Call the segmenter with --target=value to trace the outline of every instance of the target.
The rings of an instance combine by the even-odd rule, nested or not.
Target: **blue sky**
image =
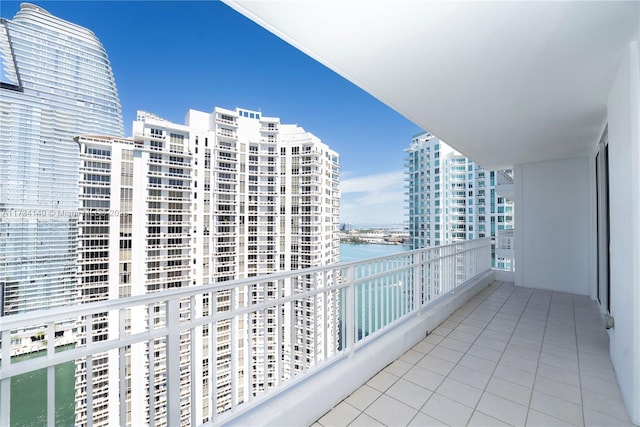
[[[103,43],[111,61],[122,106],[126,135],[130,134],[136,110],[144,110],[181,124],[189,108],[210,112],[214,106],[229,108],[241,107],[259,110],[265,115],[279,117],[283,123],[296,123],[317,136],[340,154],[341,168],[341,221],[352,223],[399,223],[404,221],[403,178],[404,149],[421,129],[371,96],[222,3],[199,1],[190,2],[68,1],[32,1],[54,15],[92,30]],[[1,17],[11,19],[19,9],[19,2],[1,1]]]

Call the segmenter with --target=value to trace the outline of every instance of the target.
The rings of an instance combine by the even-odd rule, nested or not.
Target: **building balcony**
[[[191,256],[187,251],[186,253],[170,255],[165,254],[154,256],[149,255],[147,258],[148,261],[158,261],[179,260],[186,260],[191,258]]]
[[[513,177],[504,171],[500,170],[501,171],[496,171],[496,193],[501,196],[511,201],[515,200],[514,199],[514,186]]]
[[[181,160],[166,160],[162,162],[166,164],[170,165],[182,167],[191,169],[191,159],[187,157],[184,158],[176,157]]]
[[[266,370],[274,387],[233,398],[226,409],[207,415],[209,425],[437,425],[629,425],[609,356],[609,341],[596,304],[586,296],[522,287],[498,280],[500,273],[489,269],[490,241],[485,239],[414,251],[375,259],[251,278],[222,284],[190,287],[139,296],[5,317],[1,326],[0,426],[11,424],[11,382],[40,368],[49,371],[46,398],[49,408],[55,408],[55,366],[74,361],[93,363],[88,356],[110,353],[118,367],[128,347],[146,350],[150,342],[161,340],[167,344],[156,350],[150,362],[165,360],[166,382],[157,376],[148,376],[149,389],[163,390],[158,398],[166,401],[166,422],[176,426],[188,412],[191,424],[203,424],[195,415],[198,399],[181,388],[181,377],[194,385],[201,380],[194,369],[182,369],[200,364],[196,351],[180,355],[185,331],[196,334],[207,325],[214,343],[228,336],[227,328],[216,338],[219,325],[233,324],[233,333],[243,342],[229,341],[231,358],[260,383]],[[53,339],[45,342],[46,356],[20,361],[10,357],[31,350],[22,346],[26,341],[10,339],[15,330],[43,330],[46,337],[53,336],[56,326],[107,312],[109,316],[110,339],[56,348]],[[339,322],[322,321],[315,343],[305,339],[306,327],[275,317],[268,327],[292,331],[293,337],[267,332],[267,324],[258,322],[253,332],[239,329],[234,319],[261,319],[274,308],[298,310],[311,299],[328,301],[319,312],[335,314]],[[275,292],[257,302],[234,299],[228,310],[206,315],[186,314],[180,307],[186,301],[195,306],[203,294],[214,299],[232,289],[239,294]],[[266,368],[264,348],[286,349],[298,341],[314,356],[297,369],[280,349],[268,358],[278,362]],[[129,313],[137,312],[143,324],[128,332],[122,327]],[[228,374],[229,391],[242,386],[242,379]],[[126,379],[116,371],[114,383],[126,388]],[[48,425],[55,424],[55,410],[47,411]],[[114,424],[127,418],[120,408]],[[119,409],[117,391],[109,397]],[[92,370],[82,367],[85,376]],[[153,308],[162,307],[160,314]]]
[[[186,180],[191,181],[192,179],[190,172],[185,172],[178,173],[172,172],[162,171],[161,174],[162,176],[167,177],[176,178],[180,178]]]
[[[11,384],[23,375],[43,368],[52,373],[63,363],[87,363],[86,372],[92,372],[92,356],[106,353],[121,371],[116,370],[112,387],[127,387],[125,361],[129,350],[149,355],[140,359],[142,364],[166,359],[167,381],[152,375],[141,380],[149,382],[151,390],[166,390],[161,397],[167,401],[166,421],[176,426],[187,411],[194,425],[202,423],[202,419],[196,419],[197,405],[202,399],[188,394],[181,397],[181,381],[190,381],[193,386],[202,381],[195,368],[201,364],[197,349],[192,349],[186,366],[180,351],[185,331],[196,337],[205,325],[213,335],[220,325],[232,323],[234,334],[242,339],[229,342],[233,363],[242,364],[242,370],[255,376],[261,369],[262,357],[253,365],[254,351],[263,351],[263,343],[239,326],[252,317],[259,318],[272,310],[308,310],[309,297],[322,302],[313,316],[318,324],[318,340],[310,345],[304,338],[305,328],[300,329],[300,341],[295,336],[268,333],[266,323],[260,336],[277,341],[278,353],[273,355],[279,366],[273,388],[241,394],[242,379],[232,375],[231,390],[240,393],[226,409],[203,415],[214,424],[242,422],[240,417],[255,415],[273,398],[283,397],[296,387],[308,387],[307,383],[318,377],[315,373],[329,369],[326,375],[336,375],[330,370],[355,358],[374,357],[382,369],[389,361],[369,353],[367,347],[381,339],[398,338],[404,340],[403,323],[421,323],[436,301],[452,298],[454,291],[466,296],[474,280],[487,282],[489,273],[489,241],[485,239],[406,253],[374,260],[280,273],[214,285],[205,285],[169,290],[150,294],[5,317],[1,325],[0,425],[11,424]],[[86,326],[90,338],[71,346],[55,348],[55,340],[48,340],[60,326],[74,321],[81,326],[97,316],[108,322],[99,329],[107,328],[110,334],[93,337],[98,329]],[[246,295],[257,288],[274,290],[271,297],[256,305],[238,297],[231,300],[229,309],[204,316],[193,310],[204,295],[214,300],[228,290],[237,295]],[[43,330],[46,357],[18,360],[11,357],[30,351],[11,338],[16,330]],[[55,424],[55,375],[48,375],[47,390],[48,424]],[[304,342],[305,353],[314,355],[310,359],[294,362],[286,355],[297,342]],[[317,414],[303,422],[310,424],[346,395],[335,394]],[[296,330],[280,316],[269,324],[269,328]],[[152,354],[147,350],[159,341],[165,343]],[[132,329],[126,327],[133,312],[137,320]],[[90,418],[94,411],[90,398],[87,409]],[[120,408],[119,421],[129,416]],[[217,336],[207,349],[216,349]],[[186,302],[192,308],[191,312],[182,310]],[[361,384],[351,384],[353,392]]]
[[[139,142],[143,142],[146,140],[155,140],[162,141],[166,140],[166,136],[165,135],[153,134],[145,132],[146,133],[135,132],[134,135],[134,141]]]
[[[219,137],[223,137],[233,139],[237,139],[237,137],[236,132],[231,130],[220,128],[218,129],[217,129],[216,133]]]
[[[462,6],[457,2],[393,2],[394,20],[389,20],[388,5],[366,8],[319,2],[265,4],[226,0],[227,4],[331,68],[424,129],[437,130],[438,137],[454,144],[453,148],[489,170],[512,169],[514,210],[515,289],[533,288],[589,296],[610,317],[609,350],[627,410],[636,424],[640,423],[640,278],[638,258],[640,251],[640,179],[638,175],[640,103],[639,2],[477,2]],[[593,402],[579,369],[582,418],[569,419],[569,424],[610,424],[605,418],[594,422],[588,404]],[[560,417],[540,410],[540,396],[534,390],[524,423],[549,424],[534,416],[539,413]],[[359,55],[344,55],[345,51],[360,52],[372,44],[380,47],[365,67]],[[333,38],[317,37],[329,28],[342,36],[338,45]],[[480,406],[485,405],[482,395],[473,409],[491,417]],[[406,153],[409,168],[420,156]],[[563,25],[535,26],[530,22],[551,22]],[[580,337],[576,338],[577,356],[581,365]],[[458,43],[462,33],[474,43]],[[474,417],[473,422],[491,424],[485,419]],[[522,418],[511,418],[507,423],[523,423]],[[508,191],[497,189],[497,194],[508,198]],[[536,376],[543,364],[541,350]],[[368,24],[354,27],[354,19]],[[561,382],[563,371],[553,379]],[[483,186],[474,183],[474,192]],[[473,206],[483,215],[484,208]]]
[[[230,142],[226,141],[218,141],[218,145],[217,146],[219,150],[224,150],[228,151],[237,152],[237,148],[235,143]],[[235,136],[235,132],[231,132],[234,134]]]
[[[218,123],[226,125],[230,125],[236,127],[237,127],[237,123],[235,119],[233,120],[229,119],[225,119],[218,117],[216,117],[215,121]]]
[[[497,258],[514,259],[514,237],[515,229],[505,229],[503,230],[498,230],[497,235],[497,240],[495,250],[495,254]]]

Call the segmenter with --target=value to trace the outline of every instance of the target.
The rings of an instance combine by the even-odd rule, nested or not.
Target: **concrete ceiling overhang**
[[[638,39],[640,15],[639,2],[440,2],[418,1],[225,1],[228,5],[360,87],[406,117],[488,168],[502,168],[517,164],[583,155],[592,152],[606,122],[606,103],[614,77],[628,42]],[[405,140],[397,141],[399,150],[409,144],[411,134]]]

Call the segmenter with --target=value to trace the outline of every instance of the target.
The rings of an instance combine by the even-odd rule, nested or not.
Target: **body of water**
[[[408,283],[402,275],[398,274],[393,277],[376,279],[362,283],[356,286],[356,303],[359,308],[356,313],[356,319],[359,338],[366,336],[395,319],[401,311],[405,301]],[[388,245],[341,243],[341,262],[351,262],[392,255],[410,250],[408,245]],[[360,269],[356,269],[356,277],[361,277],[363,273]],[[340,304],[344,304],[344,299],[341,299]],[[340,323],[345,319],[339,319]],[[342,307],[339,312],[343,313]]]
[[[47,371],[45,368],[13,377],[11,383],[11,395],[10,404],[11,426],[22,427],[32,426],[38,427],[47,425]],[[55,426],[73,426],[75,422],[74,404],[75,396],[75,361],[70,361],[55,366]],[[46,356],[46,349],[38,352],[13,357],[15,363],[22,360]],[[65,348],[59,348],[55,351],[63,350]]]
[[[410,246],[404,245],[388,245],[341,243],[340,246],[340,262],[349,262],[390,255],[401,252],[407,251],[411,249]]]

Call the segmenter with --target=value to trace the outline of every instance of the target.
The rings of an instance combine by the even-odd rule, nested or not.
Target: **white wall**
[[[576,158],[518,165],[514,166],[515,204],[515,259],[516,263],[515,284],[521,286],[567,292],[592,296],[593,267],[591,246],[594,240],[591,218],[592,203],[590,193],[592,175],[590,171],[592,164],[590,155]]]
[[[624,400],[633,422],[640,425],[640,177],[639,173],[640,163],[640,55],[638,42],[633,42],[627,48],[624,59],[618,71],[608,102],[610,201],[610,248],[611,314],[615,320],[615,327],[610,330],[610,346],[611,356]]]

